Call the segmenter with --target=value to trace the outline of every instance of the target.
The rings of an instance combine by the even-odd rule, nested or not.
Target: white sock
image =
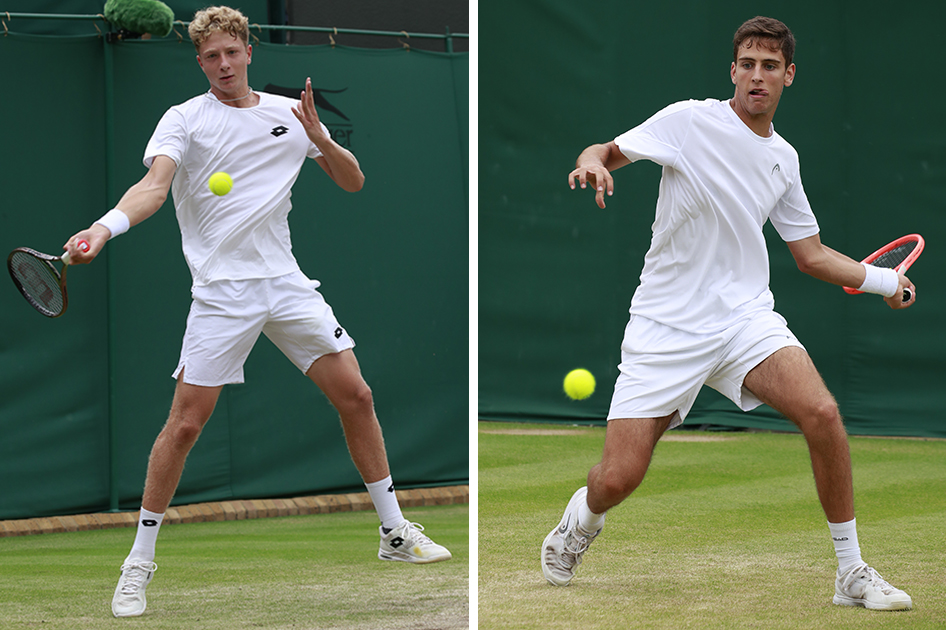
[[[587,497],[579,503],[579,513],[578,524],[585,532],[592,533],[596,532],[603,527],[606,513],[598,514],[591,511],[587,504]]]
[[[386,531],[390,531],[399,525],[405,520],[399,506],[391,476],[390,475],[384,479],[376,482],[365,484],[382,524],[382,526]]]
[[[839,574],[843,574],[858,564],[863,562],[861,558],[856,529],[856,519],[843,523],[828,523],[839,563]]]
[[[145,562],[149,562],[153,561],[155,554],[155,546],[158,533],[164,517],[163,513],[159,514],[148,511],[142,507],[140,510],[137,533],[131,552],[129,554],[128,559],[133,559]]]

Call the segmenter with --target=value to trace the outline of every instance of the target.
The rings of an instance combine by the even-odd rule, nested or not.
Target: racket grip
[[[904,289],[902,302],[904,303],[909,302],[912,298],[912,291],[908,288]]]
[[[84,252],[88,252],[90,245],[87,240],[83,239],[79,239],[76,244],[77,248]],[[62,255],[61,260],[65,265],[71,265],[71,258],[68,251]]]

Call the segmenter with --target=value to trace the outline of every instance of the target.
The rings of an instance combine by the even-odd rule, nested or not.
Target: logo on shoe
[[[559,533],[564,534],[567,532],[570,520],[570,515],[566,517],[564,521],[559,528]]]
[[[399,536],[394,538],[389,542],[390,546],[396,549],[403,545],[405,541],[402,537]]]

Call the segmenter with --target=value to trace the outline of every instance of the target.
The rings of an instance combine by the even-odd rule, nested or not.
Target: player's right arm
[[[160,155],[155,157],[150,168],[144,177],[125,192],[116,207],[128,217],[129,225],[133,226],[152,216],[165,203],[176,169],[176,163],[169,157]],[[69,239],[64,247],[69,252],[72,264],[85,264],[91,262],[103,248],[112,235],[109,229],[100,223],[94,223],[88,229],[78,232]],[[81,239],[88,241],[90,246],[88,251],[84,252],[75,247],[75,243]]]
[[[569,175],[569,187],[574,190],[577,183],[583,190],[588,184],[596,189],[595,200],[598,206],[603,209],[606,205],[604,199],[605,193],[609,196],[613,195],[613,179],[610,173],[614,170],[630,164],[630,160],[622,153],[614,141],[604,144],[597,144],[589,146],[581,153],[576,161],[576,167]]]

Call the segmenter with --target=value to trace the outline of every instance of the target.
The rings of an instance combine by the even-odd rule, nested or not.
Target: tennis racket
[[[925,244],[923,237],[918,234],[909,234],[889,243],[876,251],[861,262],[878,267],[893,269],[898,272],[908,270],[923,251]],[[909,301],[912,297],[910,289],[904,289],[903,302]],[[843,287],[848,294],[858,294],[863,292],[849,287]]]
[[[68,303],[66,284],[67,269],[70,263],[68,251],[61,256],[45,254],[29,248],[17,248],[10,253],[7,260],[8,269],[15,285],[27,301],[38,311],[45,316],[55,318],[65,313]],[[83,251],[88,251],[89,243],[85,240],[79,240],[76,245]],[[61,275],[52,263],[60,260],[63,264]]]

